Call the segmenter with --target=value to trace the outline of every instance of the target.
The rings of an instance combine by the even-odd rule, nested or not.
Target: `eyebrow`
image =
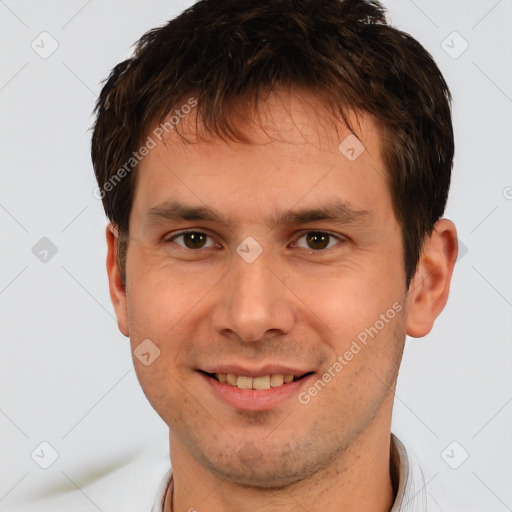
[[[340,200],[335,200],[321,206],[276,213],[265,218],[265,223],[271,228],[281,225],[290,225],[321,221],[343,224],[366,224],[371,218],[371,214],[366,210],[358,209]],[[175,200],[165,202],[146,211],[145,217],[150,224],[176,220],[195,221],[211,221],[227,226],[231,223],[222,213],[215,209],[204,206],[194,206]]]

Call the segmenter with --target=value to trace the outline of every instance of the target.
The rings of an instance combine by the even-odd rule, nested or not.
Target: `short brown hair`
[[[285,86],[309,90],[351,129],[347,113],[362,111],[372,115],[378,126],[395,214],[402,230],[406,284],[414,276],[425,238],[431,234],[435,223],[443,214],[449,189],[454,148],[449,89],[433,58],[413,37],[387,24],[384,7],[374,0],[201,0],[162,27],[150,30],[137,43],[133,56],[115,66],[102,90],[96,106],[91,149],[93,165],[107,216],[126,239],[129,232],[129,217],[134,195],[136,167],[114,183],[116,174],[134,154],[157,115],[162,122],[182,99],[193,94],[197,101],[197,116],[206,132],[227,140],[248,141],[236,126],[236,106],[251,104],[257,107],[263,93]],[[120,263],[122,279],[127,246],[124,241]]]

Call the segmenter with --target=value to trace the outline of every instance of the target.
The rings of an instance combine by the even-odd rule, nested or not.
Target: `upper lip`
[[[259,368],[250,368],[234,364],[221,364],[223,365],[207,366],[198,369],[206,373],[219,374],[231,374],[239,376],[245,376],[254,378],[257,377],[271,375],[293,375],[297,377],[303,376],[304,374],[312,372],[312,370],[302,369],[282,365],[270,364],[258,367]]]

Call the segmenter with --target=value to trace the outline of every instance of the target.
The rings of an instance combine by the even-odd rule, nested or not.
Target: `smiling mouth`
[[[280,387],[303,378],[314,373],[315,372],[308,372],[299,376],[278,374],[274,375],[269,375],[254,377],[243,376],[231,374],[210,373],[200,370],[200,372],[217,381],[239,389],[254,390],[263,390]]]

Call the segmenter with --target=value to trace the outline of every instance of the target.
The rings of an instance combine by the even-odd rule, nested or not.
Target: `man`
[[[430,510],[421,473],[391,430],[393,396],[406,335],[424,337],[445,305],[457,252],[456,228],[443,218],[454,152],[449,90],[435,62],[417,41],[387,24],[383,7],[374,0],[202,0],[163,27],[149,32],[140,39],[133,57],[115,66],[98,99],[91,153],[100,193],[109,220],[107,265],[111,296],[121,332],[130,338],[136,372],[148,400],[168,426],[172,469],[164,476],[153,511],[286,511],[305,510],[374,512]]]

